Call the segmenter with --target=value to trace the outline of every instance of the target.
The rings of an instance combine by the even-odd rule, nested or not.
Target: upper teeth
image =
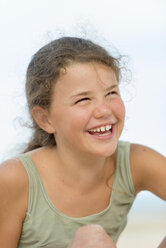
[[[103,126],[99,128],[89,130],[92,132],[102,132],[107,131],[111,129],[112,125],[105,125],[107,126]]]

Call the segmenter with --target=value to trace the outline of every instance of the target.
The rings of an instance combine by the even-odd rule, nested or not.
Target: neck
[[[115,168],[115,154],[108,158],[102,157],[93,156],[89,154],[78,154],[74,151],[75,152],[69,151],[64,151],[63,149],[63,153],[60,149],[56,148],[55,148],[57,164],[58,166],[57,168],[60,175],[60,176],[64,182],[70,186],[72,186],[76,185],[81,188],[87,189],[96,185],[104,181],[111,175]]]

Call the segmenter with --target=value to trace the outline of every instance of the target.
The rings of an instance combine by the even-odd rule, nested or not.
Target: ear
[[[51,123],[48,118],[48,112],[44,109],[38,106],[34,106],[32,110],[32,115],[34,119],[40,128],[47,132],[47,133],[51,133],[50,134],[55,132],[55,130],[52,126]]]

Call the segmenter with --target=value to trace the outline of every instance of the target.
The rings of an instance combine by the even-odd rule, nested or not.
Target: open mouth
[[[102,126],[94,129],[88,130],[88,133],[95,136],[102,137],[110,135],[112,132],[112,125],[105,125],[107,126]]]

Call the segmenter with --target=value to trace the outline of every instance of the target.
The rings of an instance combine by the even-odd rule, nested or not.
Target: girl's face
[[[98,156],[108,157],[114,153],[117,145],[118,140],[122,131],[124,123],[125,111],[124,105],[120,95],[118,84],[114,73],[111,68],[99,63],[76,63],[67,67],[66,71],[61,73],[61,75],[54,88],[53,97],[48,116],[50,122],[55,132],[54,133],[57,145],[57,149],[61,149],[65,151],[73,151],[84,155],[87,154]]]

